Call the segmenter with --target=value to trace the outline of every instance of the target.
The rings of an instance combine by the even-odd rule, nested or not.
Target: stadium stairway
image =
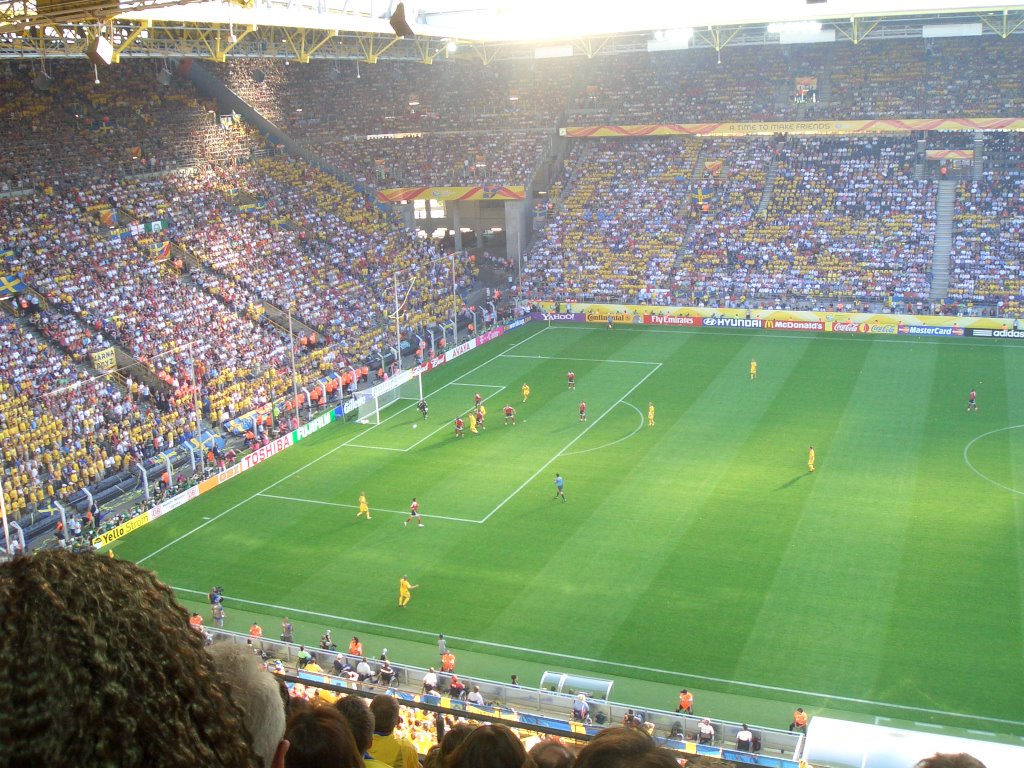
[[[914,161],[912,178],[916,182],[923,181],[926,177],[925,173],[926,139],[920,139],[915,142],[915,147],[913,155]]]
[[[171,241],[170,246],[170,256],[172,261],[176,261],[180,259],[186,270],[190,272],[195,269],[200,269],[202,265],[200,258],[176,242]]]
[[[490,251],[481,251],[477,248],[477,264],[479,271],[476,284],[473,288],[463,299],[468,303],[475,303],[486,297],[486,289],[492,290],[496,289],[506,292],[510,283],[509,277],[510,271],[496,262],[495,257],[505,256],[508,250],[491,247]],[[515,265],[512,269],[513,277],[515,273]]]
[[[791,82],[785,82],[777,87],[775,101],[775,107],[783,114],[793,106],[794,98],[793,88]]]
[[[44,335],[37,324],[27,315],[20,315],[15,312],[11,311],[11,305],[5,302],[5,310],[10,313],[14,322],[24,334],[30,337],[38,344],[44,345],[45,348],[55,348],[72,357],[71,351],[55,340]],[[84,372],[91,377],[100,373],[92,369],[85,363],[75,361],[76,373]]]
[[[678,273],[686,262],[691,258],[692,252],[689,247],[691,222],[688,217],[684,223],[686,228],[679,235],[679,243],[673,263],[671,273]],[[689,177],[690,182],[695,184],[703,180],[705,155],[703,142],[702,141]]]
[[[116,367],[111,378],[123,390],[126,376],[132,376],[136,381],[144,382],[153,390],[167,390],[167,385],[149,371],[146,367],[117,344],[110,343],[115,353]],[[75,353],[55,339],[46,336],[30,317],[14,315],[14,321],[24,333],[49,349],[61,350],[65,354],[74,359]],[[94,378],[106,373],[94,367],[88,353],[84,358],[73,363],[77,374],[83,374],[88,378]]]
[[[304,336],[317,335],[317,330],[303,322],[293,314],[289,320],[287,309],[283,309],[264,300],[261,304],[265,319],[285,334],[289,334],[297,340]]]
[[[972,164],[972,181],[977,182],[982,181],[985,163],[985,134],[977,131],[974,135],[973,150],[974,148],[974,156]]]
[[[824,59],[818,79],[817,88],[817,103],[828,105],[831,98],[831,75],[833,67],[834,51],[834,46],[825,46]]]
[[[936,210],[935,238],[933,251],[930,299],[934,301],[944,299],[948,293],[949,281],[949,259],[952,247],[952,236],[954,201],[957,182],[952,179],[943,179],[938,182]]]
[[[775,181],[777,176],[778,162],[774,156],[767,167],[764,186],[756,213],[759,218],[765,215],[772,198]]]
[[[244,100],[224,83],[205,69],[196,60],[190,60],[187,75],[201,94],[216,101],[219,109],[232,111],[239,115],[243,121],[263,135],[268,145],[281,146],[289,155],[303,159],[311,165],[328,173],[362,191],[363,187],[353,179],[327,163],[321,158],[306,148],[259,112],[255,107]]]
[[[690,180],[697,183],[703,179],[704,171],[704,143],[702,142],[699,149],[690,174]]]

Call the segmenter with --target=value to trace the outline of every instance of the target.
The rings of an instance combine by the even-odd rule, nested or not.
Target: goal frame
[[[394,376],[371,387],[357,410],[356,419],[359,423],[379,425],[381,421],[381,412],[390,405],[401,400],[409,400],[414,399],[418,402],[423,399],[422,373],[414,368],[400,371]]]

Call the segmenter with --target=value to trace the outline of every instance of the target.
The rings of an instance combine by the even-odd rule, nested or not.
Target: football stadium
[[[1024,377],[1024,5],[729,0],[716,7],[518,2],[49,2],[7,3],[0,23],[0,290],[3,555],[0,564],[5,707],[0,764],[329,766],[765,766],[769,768],[999,768],[1024,765],[1024,402],[1014,392]]]

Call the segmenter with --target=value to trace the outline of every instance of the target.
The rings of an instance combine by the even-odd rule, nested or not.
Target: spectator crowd
[[[32,512],[239,416],[286,398],[296,385],[314,392],[318,405],[337,392],[319,382],[377,359],[394,343],[394,321],[409,334],[455,314],[472,316],[462,299],[479,280],[473,259],[409,232],[367,192],[367,186],[530,185],[540,164],[559,157],[539,233],[525,255],[515,295],[537,299],[735,306],[919,306],[930,298],[935,243],[937,182],[922,170],[916,136],[593,139],[561,145],[553,133],[558,125],[843,117],[1019,114],[1023,47],[1013,36],[1006,40],[867,41],[863,45],[756,47],[709,49],[475,66],[441,56],[429,67],[402,61],[367,65],[322,61],[302,66],[255,58],[205,65],[243,99],[345,178],[269,151],[264,139],[194,89],[183,66],[170,71],[163,62],[125,61],[96,81],[84,62],[10,63],[0,81],[0,248],[6,273],[28,289],[3,301],[0,425],[5,501],[14,515]],[[1024,151],[1014,134],[985,136],[984,171],[957,187],[947,309],[1019,314],[1022,288],[1020,176]],[[98,376],[92,363],[111,350],[140,367]],[[794,78],[816,79],[814,99],[793,103]],[[934,144],[962,149],[972,142],[957,136]]]

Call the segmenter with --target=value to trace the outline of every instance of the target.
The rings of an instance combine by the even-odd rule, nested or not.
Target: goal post
[[[385,381],[378,383],[367,392],[357,411],[356,420],[361,423],[381,424],[381,412],[390,405],[400,400],[407,400],[418,402],[423,399],[422,374],[414,369],[400,371],[394,376]]]

